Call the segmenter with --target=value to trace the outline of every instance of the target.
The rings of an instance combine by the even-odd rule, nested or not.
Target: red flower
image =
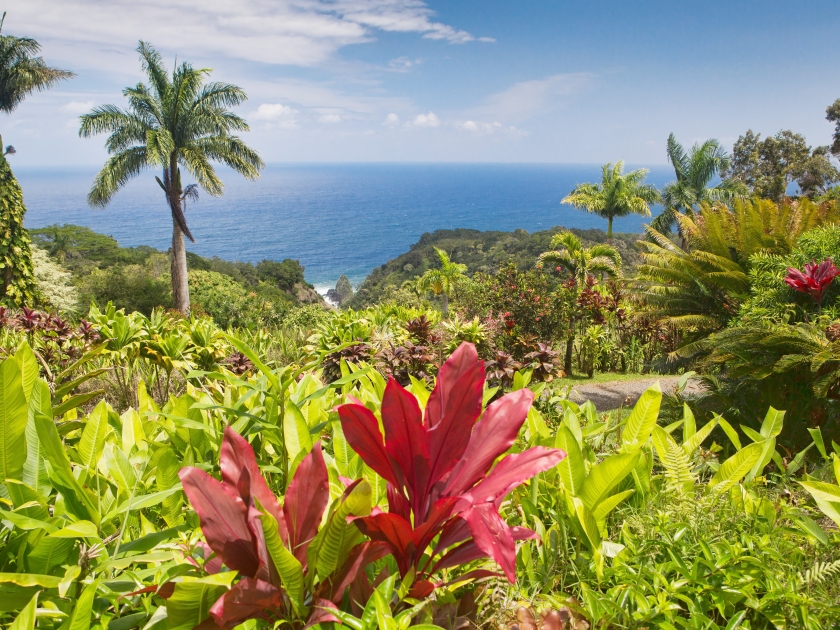
[[[818,265],[814,262],[805,265],[804,272],[793,268],[787,268],[788,273],[784,281],[795,290],[810,295],[820,307],[824,294],[832,283],[835,277],[840,276],[840,270],[828,258]]]
[[[364,534],[388,545],[402,576],[414,575],[413,595],[429,594],[435,586],[429,579],[437,570],[457,566],[488,556],[498,563],[511,583],[515,580],[515,541],[535,536],[528,528],[510,527],[497,512],[507,494],[535,474],[553,468],[566,456],[562,450],[537,447],[496,460],[513,445],[534,397],[527,388],[508,394],[481,411],[485,370],[473,344],[463,343],[444,364],[423,414],[415,397],[391,378],[384,392],[381,417],[385,435],[384,442],[376,416],[362,404],[346,404],[337,408],[347,440],[363,461],[387,481],[388,513],[375,508],[370,516],[355,520]]]

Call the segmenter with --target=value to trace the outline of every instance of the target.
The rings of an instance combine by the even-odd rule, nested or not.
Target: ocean
[[[404,252],[425,232],[455,228],[510,231],[519,228],[532,232],[558,226],[607,229],[605,220],[559,203],[579,183],[600,181],[600,166],[557,164],[363,164],[276,164],[267,166],[260,180],[252,183],[225,169],[218,170],[226,186],[224,197],[214,198],[202,192],[199,200],[187,206],[187,219],[196,242],[187,244],[188,250],[204,256],[243,261],[298,259],[304,267],[307,280],[323,293],[344,273],[355,286],[373,269]],[[172,223],[162,192],[149,171],[127,185],[105,210],[91,209],[85,200],[97,168],[55,170],[16,169],[27,207],[26,224],[30,229],[57,224],[78,224],[115,237],[122,246],[148,245],[164,250],[170,247]],[[633,216],[615,221],[615,231],[640,232],[649,218]],[[668,166],[651,167],[648,182],[661,187],[674,177]]]

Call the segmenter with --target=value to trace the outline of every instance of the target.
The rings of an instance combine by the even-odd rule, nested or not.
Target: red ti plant
[[[330,499],[328,474],[319,442],[301,462],[290,484],[282,506],[261,475],[250,443],[228,426],[224,432],[220,462],[222,482],[198,468],[184,467],[179,474],[184,490],[198,516],[208,547],[229,569],[238,571],[240,579],[209,610],[210,617],[201,624],[201,628],[231,628],[247,620],[256,618],[283,622],[291,628],[299,628],[323,621],[338,621],[328,610],[341,602],[347,588],[365,566],[389,553],[385,545],[361,541],[361,535],[347,521],[348,516],[362,516],[370,513],[370,485],[362,479],[351,484],[340,498],[334,501],[323,527],[319,529]]]
[[[832,283],[835,277],[840,276],[840,271],[828,257],[827,259],[818,265],[814,262],[805,265],[804,272],[794,268],[787,268],[787,275],[783,281],[798,292],[809,294],[814,299],[820,312],[824,295]]]
[[[430,579],[437,570],[458,566],[488,556],[498,563],[511,583],[515,580],[515,541],[536,536],[526,528],[508,526],[497,511],[508,492],[536,474],[554,467],[566,456],[562,450],[536,447],[521,453],[507,455],[493,467],[495,460],[512,446],[527,415],[534,396],[527,388],[507,395],[493,403],[481,414],[485,370],[473,344],[463,343],[442,366],[423,415],[416,398],[391,378],[385,389],[381,411],[384,440],[375,415],[359,403],[341,405],[338,411],[346,439],[366,464],[387,481],[388,513],[374,507],[370,515],[354,521],[371,540],[387,544],[403,578],[413,576],[412,597],[425,597],[437,586]]]

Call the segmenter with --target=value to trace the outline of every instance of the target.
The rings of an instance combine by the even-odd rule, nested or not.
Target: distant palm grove
[[[5,146],[0,164],[0,623],[11,630],[418,629],[454,628],[731,630],[840,629],[840,98],[826,109],[835,134],[816,148],[791,130],[764,137],[748,129],[730,151],[714,138],[687,148],[672,134],[666,144],[675,179],[660,190],[619,161],[604,165],[600,182],[580,183],[558,202],[602,217],[606,231],[554,228],[539,233],[437,230],[354,286],[343,276],[326,301],[309,285],[298,260],[233,262],[191,254],[186,209],[201,211],[200,196],[225,192],[214,166],[221,163],[247,179],[259,179],[264,160],[240,136],[250,129],[235,109],[248,99],[243,90],[183,61],[171,67],[149,42],[137,47],[145,82],[124,89],[124,104],[102,105],[79,117],[82,139],[104,134],[108,159],[90,186],[88,204],[101,209],[133,178],[154,179],[172,216],[171,250],[121,247],[114,239],[78,225],[25,229],[25,196],[10,167],[16,148]],[[0,110],[10,114],[35,93],[76,77],[44,62],[36,40],[8,34],[0,22]],[[651,217],[643,234],[613,233],[613,220],[632,214]]]

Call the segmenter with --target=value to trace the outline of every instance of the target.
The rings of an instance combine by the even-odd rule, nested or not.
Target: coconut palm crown
[[[649,170],[639,169],[623,174],[624,162],[620,161],[615,164],[609,163],[602,167],[602,181],[598,184],[586,183],[577,185],[573,191],[561,201],[599,216],[608,220],[607,238],[612,239],[613,219],[634,214],[650,216],[650,205],[659,201],[660,197],[658,190],[654,186],[643,183]]]
[[[656,231],[667,235],[676,219],[676,215],[682,213],[693,213],[693,209],[702,203],[727,202],[745,194],[744,185],[734,180],[724,180],[714,187],[710,187],[709,183],[730,165],[730,157],[716,139],[710,139],[701,144],[696,144],[687,152],[671,133],[667,142],[667,157],[674,168],[676,180],[665,185],[662,192],[663,212],[650,224]]]
[[[417,287],[419,291],[430,291],[442,297],[442,308],[444,317],[448,316],[448,301],[455,288],[458,279],[467,271],[467,265],[452,262],[446,252],[440,248],[434,247],[440,261],[440,268],[430,269],[423,274],[417,281]]]
[[[106,207],[116,192],[130,180],[149,168],[160,168],[163,176],[155,178],[163,190],[173,218],[172,271],[172,288],[175,307],[182,312],[188,312],[190,304],[184,236],[194,241],[183,211],[183,202],[188,198],[196,199],[195,188],[182,187],[180,166],[184,167],[196,180],[198,185],[212,196],[221,196],[224,187],[211,162],[221,162],[252,181],[257,179],[264,164],[260,156],[233,133],[249,131],[246,121],[228,109],[248,100],[244,90],[234,85],[218,82],[204,83],[211,69],[195,69],[185,61],[175,68],[170,77],[164,68],[161,55],[150,45],[141,41],[137,50],[149,82],[122,91],[128,100],[127,110],[110,104],[98,107],[81,117],[80,137],[109,132],[106,147],[111,156],[96,177],[88,196],[88,203],[94,207]]]
[[[577,286],[584,286],[588,276],[599,273],[614,277],[619,275],[622,262],[620,254],[614,247],[604,244],[597,244],[589,248],[585,247],[580,239],[571,232],[560,232],[552,237],[551,246],[555,249],[540,254],[537,260],[537,268],[543,268],[548,264],[564,270],[574,278]]]

